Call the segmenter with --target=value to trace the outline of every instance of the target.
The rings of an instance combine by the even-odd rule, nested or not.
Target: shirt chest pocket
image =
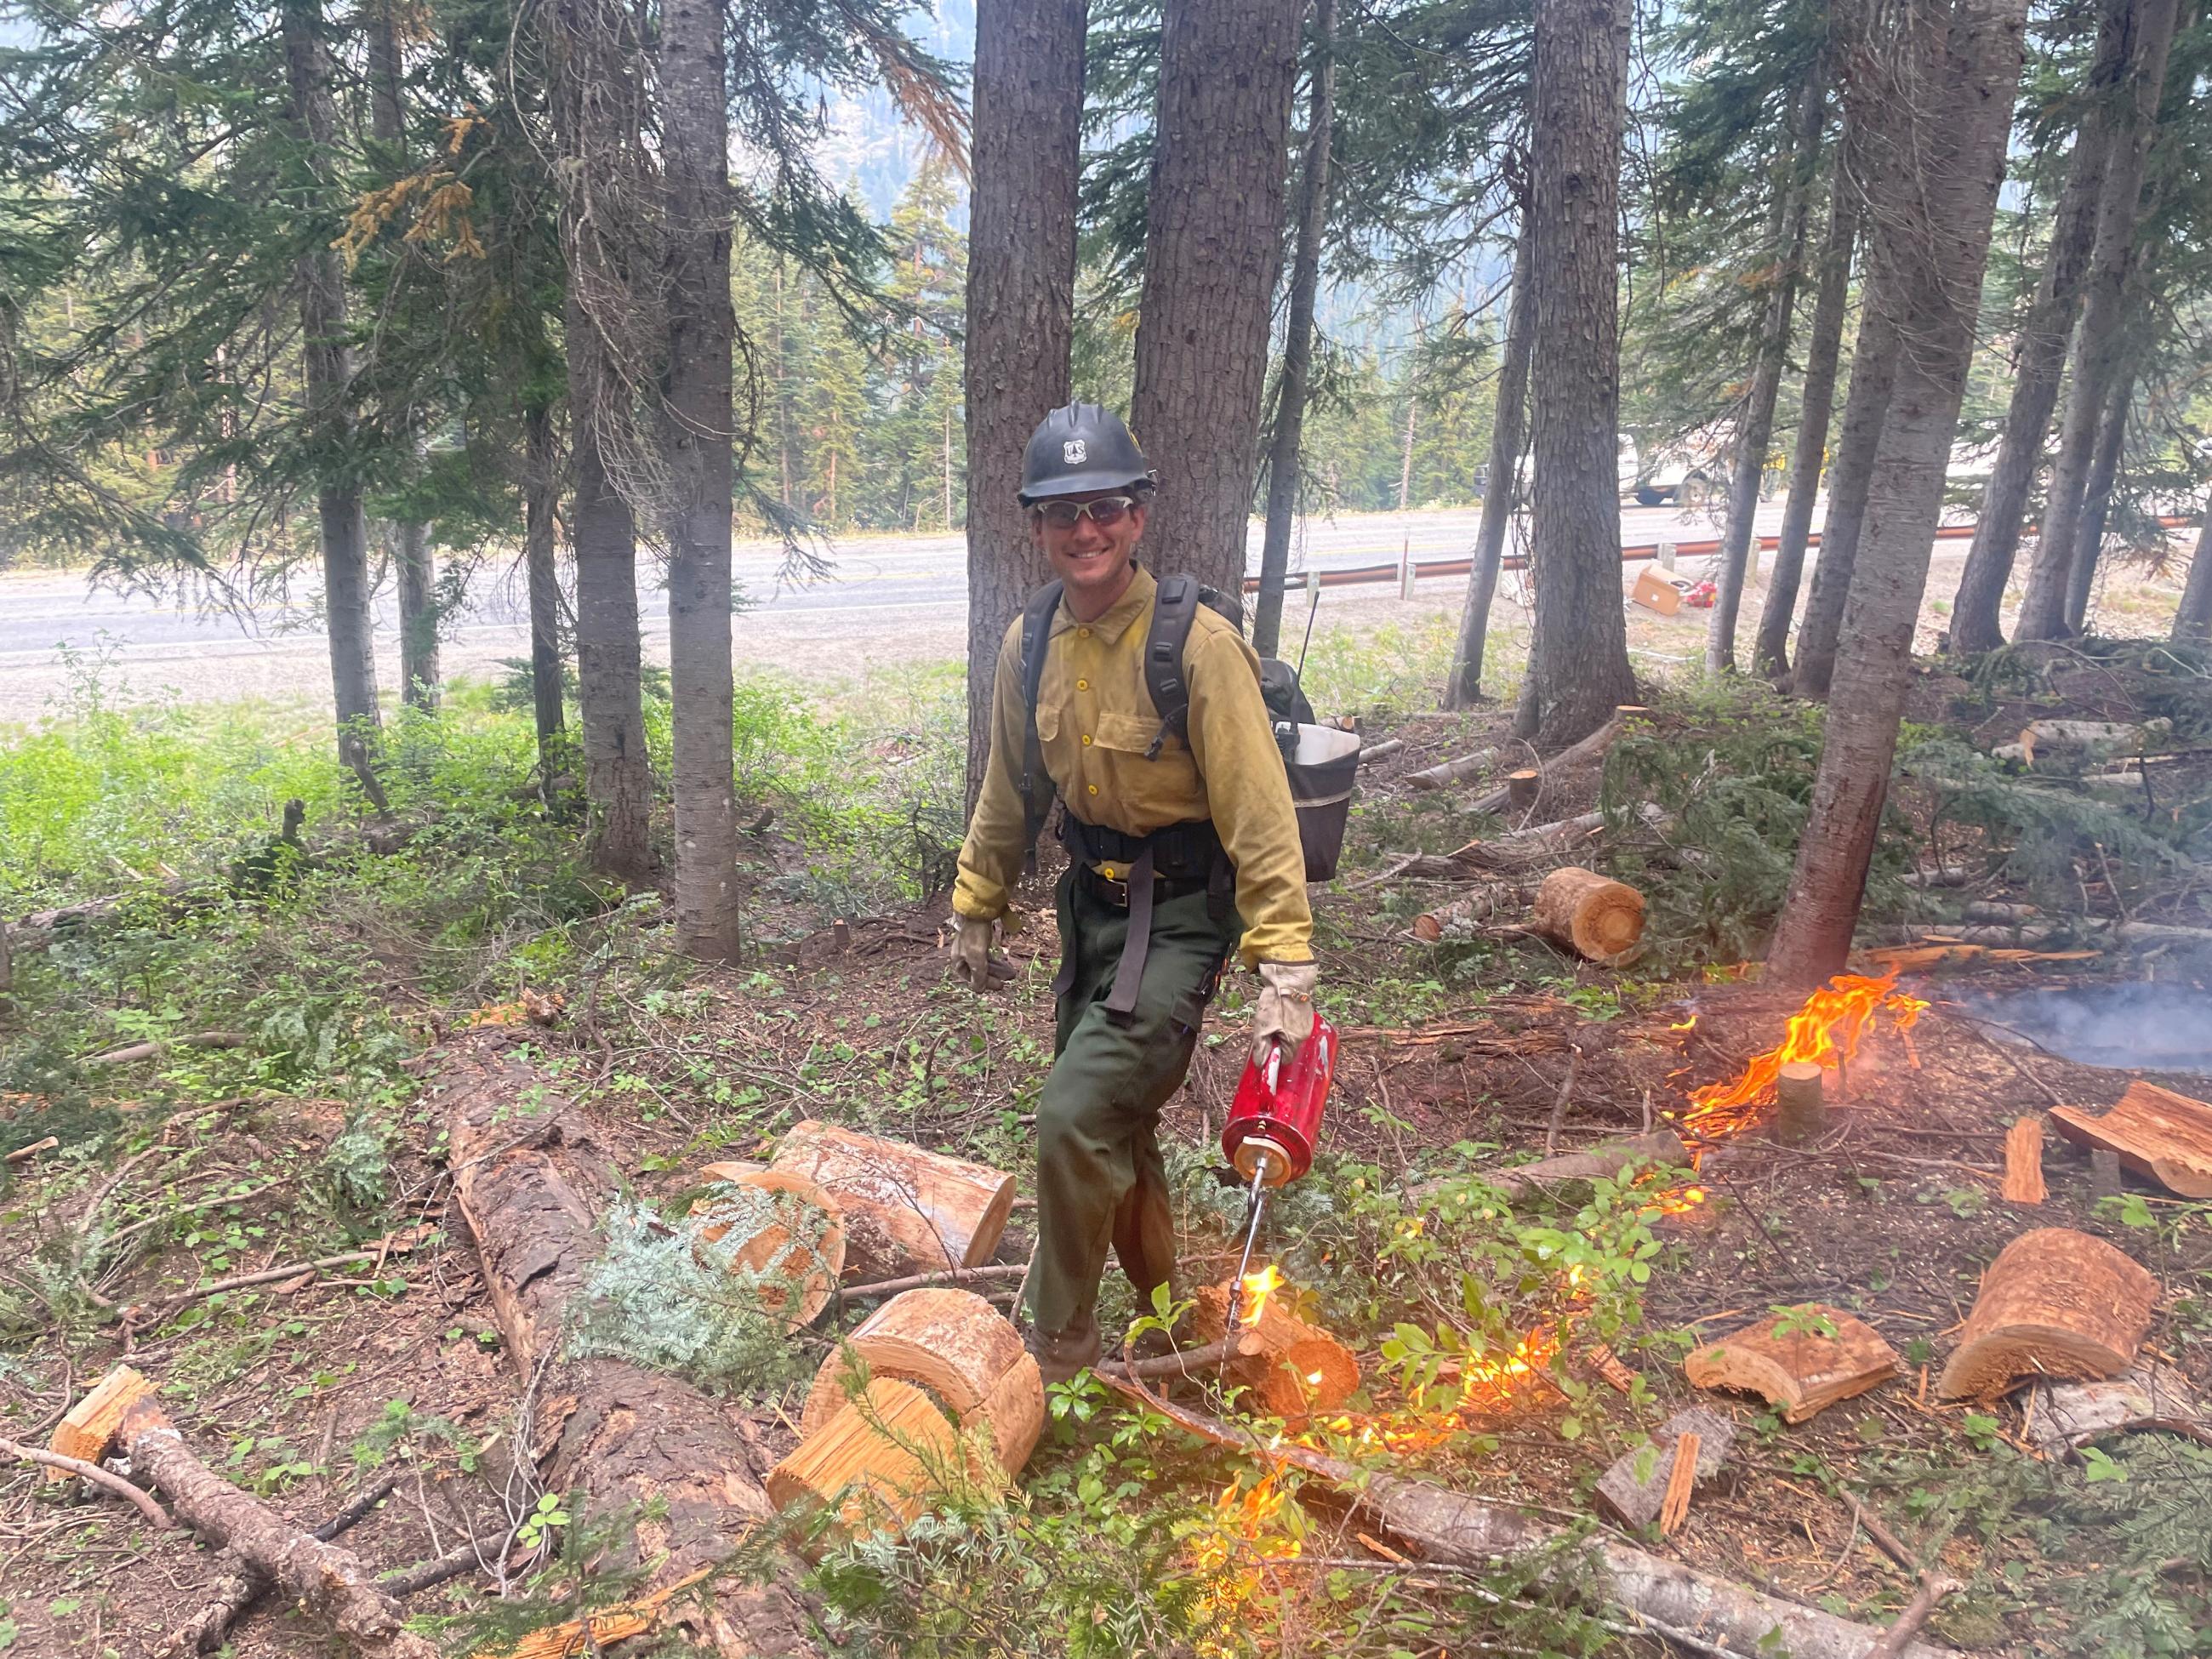
[[[1101,711],[1096,719],[1095,744],[1104,749],[1142,756],[1150,749],[1161,725],[1157,718]],[[1180,747],[1179,740],[1171,736],[1162,746],[1163,756],[1170,746]]]

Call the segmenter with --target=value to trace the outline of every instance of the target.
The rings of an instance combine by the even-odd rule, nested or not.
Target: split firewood
[[[665,1518],[629,1530],[607,1549],[611,1571],[641,1570],[645,1595],[728,1558],[775,1510],[757,1470],[755,1442],[727,1405],[677,1378],[605,1356],[572,1357],[566,1337],[584,1305],[584,1279],[601,1250],[596,1210],[622,1189],[621,1171],[554,1082],[514,1054],[532,1039],[524,1028],[495,1028],[459,1035],[434,1054],[427,1086],[443,1114],[456,1200],[475,1242],[502,1351],[533,1401],[529,1444],[543,1450],[539,1474],[545,1489],[580,1494],[580,1520],[651,1510]],[[694,1643],[727,1656],[817,1653],[812,1620],[792,1591],[799,1564],[757,1585],[720,1574],[693,1594],[707,1606],[690,1629]]]
[[[702,1261],[726,1262],[730,1269],[764,1276],[758,1295],[767,1311],[783,1316],[793,1331],[811,1325],[835,1294],[846,1260],[846,1237],[842,1212],[835,1199],[806,1176],[776,1170],[743,1170],[715,1164],[703,1172],[738,1194],[728,1202],[704,1197],[691,1206],[696,1251]],[[735,1243],[726,1242],[734,1227],[744,1226],[747,1236]],[[783,1287],[796,1285],[796,1294]]]
[[[977,1266],[989,1260],[1002,1236],[1015,1192],[1014,1177],[981,1164],[848,1130],[821,1121],[809,1119],[783,1135],[771,1168],[807,1176],[835,1199],[846,1223],[847,1272],[859,1278],[878,1278]]]
[[[2045,1227],[2024,1233],[2007,1245],[1984,1273],[1979,1294],[1937,1385],[1942,1397],[1994,1398],[2026,1376],[2100,1379],[2117,1376],[2131,1364],[2150,1322],[2158,1292],[2158,1283],[2147,1270],[2110,1243],[2073,1230]]]
[[[1584,1351],[1584,1359],[1610,1387],[1622,1395],[1632,1394],[1638,1374],[1622,1362],[1608,1345],[1598,1342]]]
[[[94,1464],[99,1463],[116,1441],[125,1413],[132,1404],[155,1392],[153,1383],[129,1365],[118,1365],[67,1412],[51,1436],[48,1447],[56,1453]],[[68,1480],[68,1474],[49,1468],[46,1477],[49,1484]]]
[[[181,1434],[149,1396],[141,1396],[124,1413],[118,1437],[135,1474],[169,1499],[176,1516],[215,1547],[228,1550],[367,1654],[397,1659],[436,1659],[437,1649],[428,1640],[405,1630],[398,1604],[376,1587],[370,1571],[349,1549],[316,1540],[206,1467],[186,1446]]]
[[[2041,1164],[2045,1129],[2040,1117],[2029,1116],[2016,1121],[2006,1134],[2004,1145],[2005,1172],[2001,1189],[2002,1199],[2009,1202],[2039,1206],[2048,1196]]]
[[[1240,1308],[1240,1321],[1258,1340],[1258,1354],[1239,1354],[1224,1365],[1224,1376],[1251,1389],[1271,1414],[1293,1421],[1340,1407],[1359,1385],[1359,1364],[1351,1350],[1331,1335],[1288,1314],[1273,1297],[1258,1303],[1256,1311],[1249,1295]],[[1227,1323],[1230,1285],[1200,1286],[1192,1317],[1194,1334],[1201,1343],[1221,1342],[1230,1335]]]
[[[659,1625],[668,1601],[706,1575],[704,1569],[642,1597],[617,1604],[588,1615],[588,1632],[586,1620],[570,1620],[532,1632],[516,1643],[480,1651],[473,1659],[576,1659],[577,1656],[598,1653],[606,1646],[651,1632]]]
[[[921,1387],[963,1428],[975,1426],[986,1433],[1004,1470],[1018,1474],[1035,1448],[1044,1421],[1044,1395],[1039,1367],[1012,1324],[980,1296],[964,1290],[940,1288],[908,1291],[876,1310],[823,1362],[809,1390],[799,1424],[801,1437],[811,1437],[849,1403],[853,1377],[863,1366],[871,1377],[890,1377]]]
[[[1699,1462],[1700,1437],[1694,1431],[1682,1433],[1676,1442],[1658,1521],[1662,1535],[1672,1534],[1686,1517]]]
[[[1567,866],[1552,872],[1539,887],[1533,908],[1533,925],[1536,932],[1601,964],[1619,962],[1640,942],[1644,923],[1645,899],[1635,888],[1577,866]]]
[[[1407,775],[1404,782],[1415,790],[1435,790],[1480,775],[1497,762],[1500,750],[1490,748]]]
[[[1578,1182],[1615,1179],[1644,1165],[1687,1166],[1690,1156],[1677,1132],[1662,1127],[1644,1135],[1605,1143],[1594,1147],[1510,1167],[1468,1172],[1511,1197],[1531,1189],[1557,1189]],[[1449,1183],[1466,1177],[1455,1176],[1424,1182],[1406,1189],[1405,1197],[1413,1206],[1429,1201]]]
[[[1661,1519],[1678,1466],[1686,1469],[1682,1497],[1686,1508],[1691,1486],[1708,1485],[1719,1474],[1732,1448],[1737,1430],[1731,1421],[1704,1406],[1693,1406],[1674,1414],[1652,1435],[1650,1443],[1619,1457],[1599,1480],[1594,1494],[1600,1511],[1632,1530],[1646,1527]],[[1685,1466],[1682,1457],[1685,1443],[1695,1443]]]
[[[2112,1151],[2125,1169],[2153,1180],[2178,1195],[2195,1199],[2212,1197],[2212,1105],[2147,1083],[2136,1080],[2111,1109],[2100,1117],[2080,1108],[2054,1107],[2050,1115],[2059,1135],[2076,1145]]]
[[[1265,1440],[1115,1376],[1100,1373],[1109,1384],[1194,1435],[1279,1467],[1297,1468],[1328,1481],[1394,1534],[1400,1546],[1425,1559],[1489,1571],[1501,1559],[1534,1557],[1547,1579],[1577,1586],[1648,1622],[1655,1632],[1694,1632],[1698,1648],[1741,1653],[1782,1652],[1795,1659],[1863,1659],[1885,1632],[1797,1603],[1789,1602],[1650,1554],[1601,1534],[1571,1543],[1566,1532],[1500,1505],[1486,1504],[1425,1481],[1371,1471],[1288,1441]],[[1905,1659],[1956,1659],[1948,1650],[1915,1642],[1899,1650]]]
[[[1687,1380],[1701,1389],[1753,1391],[1783,1409],[1785,1422],[1802,1423],[1837,1401],[1863,1394],[1899,1374],[1904,1369],[1898,1355],[1876,1331],[1850,1314],[1822,1304],[1808,1304],[1782,1310],[1692,1352],[1684,1363]]]
[[[860,1396],[842,1405],[828,1422],[804,1440],[768,1474],[768,1494],[781,1511],[804,1516],[826,1505],[836,1505],[839,1528],[854,1535],[900,1528],[922,1514],[963,1466],[958,1431],[924,1391],[895,1378],[873,1379]]]
[[[2077,1447],[2134,1423],[2152,1420],[2205,1424],[2206,1403],[2191,1380],[2174,1368],[2156,1361],[2141,1360],[2124,1372],[2109,1379],[2082,1382],[2037,1381],[2032,1384],[2024,1434],[2029,1443],[2047,1457],[2056,1458]]]

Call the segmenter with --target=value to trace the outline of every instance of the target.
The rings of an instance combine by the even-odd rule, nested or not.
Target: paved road
[[[63,653],[112,653],[116,673],[138,698],[170,686],[189,700],[325,694],[328,672],[315,581],[304,575],[289,593],[252,595],[235,611],[203,594],[163,599],[89,588],[81,575],[26,572],[0,576],[0,720],[32,719],[68,682]],[[756,607],[737,623],[742,657],[821,678],[852,673],[864,649],[870,662],[941,659],[964,648],[965,544],[959,537],[854,537],[838,544],[830,575],[802,585],[779,580],[780,552],[772,544],[740,544],[734,558],[738,579]],[[1409,547],[1415,560],[1460,556],[1472,546],[1478,514],[1457,511],[1353,516],[1309,523],[1293,552],[1293,568],[1340,568],[1395,560]],[[501,567],[480,573],[465,610],[448,621],[443,656],[448,673],[494,673],[501,659],[527,655],[527,620],[519,571]],[[1710,514],[1629,507],[1622,509],[1624,544],[1714,536],[1718,528]],[[648,656],[665,660],[665,606],[653,586],[641,589]],[[395,623],[389,592],[380,600],[380,669],[387,685],[397,680]],[[1778,500],[1762,507],[1759,528],[1771,534],[1781,515]],[[1342,590],[1364,598],[1330,602],[1331,610],[1367,609],[1367,590]],[[1260,544],[1255,526],[1249,556],[1256,570]]]

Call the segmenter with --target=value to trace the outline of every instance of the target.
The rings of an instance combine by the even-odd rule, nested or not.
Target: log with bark
[[[925,1391],[892,1377],[872,1379],[860,1396],[841,1404],[837,1411],[769,1472],[768,1492],[781,1511],[804,1520],[822,1506],[835,1504],[839,1528],[854,1534],[901,1528],[918,1517],[963,1466],[959,1432]]]
[[[1633,720],[1650,712],[1641,706],[1620,705],[1612,718],[1576,743],[1540,763],[1541,782],[1546,785],[1560,774],[1601,761]],[[1469,802],[1466,810],[1473,813],[1496,812],[1510,805],[1513,787],[1509,782]]]
[[[738,1192],[731,1202],[705,1197],[692,1206],[694,1236],[700,1246],[717,1247],[702,1253],[701,1259],[764,1277],[758,1296],[768,1311],[784,1316],[793,1330],[811,1325],[834,1296],[845,1264],[846,1247],[842,1214],[835,1200],[813,1181],[792,1172],[720,1164],[708,1166],[702,1174]],[[744,1237],[734,1243],[726,1242],[738,1225],[745,1228]]]
[[[1825,1304],[1808,1304],[1761,1319],[1692,1352],[1683,1363],[1688,1381],[1702,1389],[1750,1391],[1782,1408],[1786,1423],[1802,1423],[1839,1401],[1867,1392],[1899,1374],[1904,1368],[1896,1353],[1877,1332],[1851,1315]]]
[[[1674,1475],[1680,1443],[1686,1435],[1696,1441],[1695,1452],[1687,1465],[1687,1480],[1693,1488],[1713,1482],[1725,1464],[1736,1433],[1733,1422],[1703,1406],[1692,1406],[1674,1414],[1651,1436],[1650,1443],[1622,1455],[1600,1479],[1594,1492],[1599,1511],[1626,1528],[1639,1528],[1658,1522]]]
[[[1747,1655],[1779,1651],[1794,1659],[1863,1659],[1884,1633],[1814,1608],[1761,1594],[1601,1536],[1571,1542],[1568,1533],[1502,1506],[1486,1504],[1424,1480],[1375,1472],[1290,1442],[1269,1442],[1153,1394],[1135,1382],[1101,1372],[1109,1385],[1194,1435],[1279,1467],[1297,1468],[1331,1483],[1413,1553],[1434,1561],[1483,1569],[1504,1560],[1557,1552],[1543,1576],[1567,1584],[1583,1584],[1664,1636],[1679,1634],[1698,1650]],[[1949,1650],[1916,1642],[1901,1649],[1906,1659],[1954,1659]]]
[[[857,1278],[875,1279],[981,1265],[989,1260],[1003,1233],[1015,1194],[1014,1177],[980,1164],[848,1130],[817,1119],[796,1124],[781,1139],[771,1167],[811,1178],[834,1199],[844,1216],[848,1273]]]
[[[1000,1463],[1009,1474],[1020,1471],[1042,1432],[1045,1401],[1039,1368],[1013,1325],[979,1295],[958,1288],[911,1290],[883,1304],[851,1333],[816,1372],[798,1425],[802,1437],[811,1438],[848,1404],[854,1376],[864,1367],[869,1376],[894,1378],[924,1389],[963,1428],[976,1427],[988,1436]]]
[[[1435,790],[1480,775],[1497,763],[1500,751],[1495,748],[1489,748],[1407,775],[1404,782],[1417,791]]]
[[[2125,1169],[2150,1179],[2180,1196],[2195,1199],[2212,1198],[2212,1105],[2139,1080],[2131,1084],[2118,1102],[2101,1116],[2073,1106],[2054,1106],[2050,1115],[2059,1135],[2075,1145],[2114,1152]]]
[[[1534,904],[1533,922],[1535,932],[1600,964],[1618,963],[1638,945],[1644,930],[1645,900],[1637,889],[1578,866],[1569,866],[1553,871],[1539,887]]]
[[[1361,1373],[1353,1352],[1334,1337],[1288,1313],[1273,1297],[1257,1301],[1248,1294],[1240,1308],[1239,1352],[1224,1362],[1224,1373],[1231,1381],[1249,1388],[1271,1414],[1291,1422],[1339,1407],[1358,1388]],[[1201,1343],[1211,1345],[1228,1341],[1229,1285],[1200,1286],[1192,1315],[1194,1332]],[[1244,1352],[1246,1335],[1256,1339],[1257,1353]]]
[[[57,1454],[96,1465],[115,1442],[123,1417],[131,1405],[154,1393],[153,1383],[130,1365],[118,1365],[70,1408],[52,1434],[48,1447]],[[67,1473],[50,1467],[46,1478],[50,1484],[69,1479]]]
[[[2039,1382],[2031,1386],[2023,1427],[2023,1437],[2047,1457],[2057,1457],[2079,1446],[2142,1421],[2185,1422],[2202,1425],[2207,1414],[2204,1400],[2187,1376],[2167,1364],[2144,1359],[2113,1378],[2083,1382]]]
[[[1984,1273],[1979,1294],[1937,1385],[1942,1397],[1993,1398],[2027,1376],[2094,1379],[2113,1376],[2130,1366],[2148,1328],[2158,1294],[2158,1283],[2148,1271],[2109,1243],[2072,1230],[2046,1227],[2024,1233],[2007,1245]]]
[[[1425,943],[1437,943],[1449,937],[1456,939],[1473,938],[1478,923],[1488,920],[1519,902],[1519,896],[1512,889],[1496,887],[1479,891],[1416,915],[1410,927],[1413,937]]]
[[[528,1028],[482,1028],[458,1036],[436,1053],[428,1071],[428,1091],[444,1117],[456,1200],[477,1247],[494,1316],[532,1410],[517,1443],[538,1449],[537,1473],[545,1490],[582,1493],[583,1516],[635,1512],[609,1565],[646,1569],[641,1593],[649,1593],[726,1559],[775,1511],[761,1478],[770,1462],[749,1419],[687,1383],[609,1357],[572,1358],[564,1338],[581,1313],[585,1275],[600,1251],[596,1212],[621,1189],[620,1171],[575,1107],[515,1051],[536,1037]],[[809,1616],[787,1583],[751,1585],[735,1574],[715,1576],[674,1611],[696,1642],[733,1659],[817,1653]]]

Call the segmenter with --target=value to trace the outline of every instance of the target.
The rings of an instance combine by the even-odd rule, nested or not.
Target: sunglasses
[[[1117,526],[1139,503],[1129,495],[1111,495],[1085,503],[1056,499],[1033,507],[1031,511],[1048,526],[1061,531],[1072,530],[1086,516],[1103,529]]]

